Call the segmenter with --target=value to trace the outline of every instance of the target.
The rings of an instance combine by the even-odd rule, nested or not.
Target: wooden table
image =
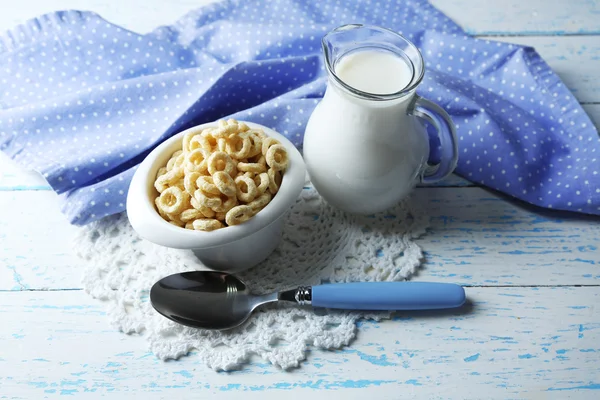
[[[348,348],[335,351],[312,350],[300,368],[286,373],[258,359],[239,372],[217,373],[204,366],[193,354],[176,362],[161,362],[148,352],[143,338],[125,335],[111,328],[100,304],[81,291],[80,264],[71,253],[69,241],[75,231],[60,214],[56,196],[37,174],[20,169],[2,155],[0,171],[0,398],[38,399],[70,394],[78,398],[230,398],[361,398],[368,395],[375,399],[422,398],[600,398],[600,219],[539,211],[525,207],[454,177],[439,187],[416,189],[415,197],[431,214],[431,232],[419,241],[426,253],[426,262],[416,279],[462,283],[473,305],[469,312],[455,317],[425,313],[378,323],[361,322],[357,340]],[[434,4],[476,36],[534,46],[572,90],[598,127],[600,120],[600,3],[582,0],[434,0]],[[121,1],[19,0],[0,12],[0,28],[6,28],[47,11],[69,8],[86,8],[135,31],[145,32],[160,24],[168,24],[202,1],[193,0],[143,0]]]

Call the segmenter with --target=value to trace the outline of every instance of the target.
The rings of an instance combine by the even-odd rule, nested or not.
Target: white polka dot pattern
[[[305,123],[324,92],[326,79],[320,52],[322,35],[340,24],[359,22],[387,27],[399,32],[419,46],[425,59],[428,72],[418,92],[443,106],[454,119],[460,141],[460,159],[457,172],[466,178],[534,204],[554,208],[600,214],[600,140],[592,123],[560,80],[531,48],[474,39],[424,0],[400,1],[267,1],[251,0],[216,3],[190,13],[172,27],[162,27],[147,35],[139,35],[109,23],[93,13],[72,11],[47,14],[6,32],[0,40],[0,148],[22,164],[40,171],[63,199],[63,210],[72,223],[80,225],[124,210],[128,185],[137,164],[161,141],[190,126],[230,116],[271,126],[301,146]]]

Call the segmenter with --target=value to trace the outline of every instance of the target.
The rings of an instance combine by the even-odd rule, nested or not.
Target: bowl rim
[[[155,209],[154,198],[157,192],[154,186],[155,177],[159,168],[164,166],[173,152],[181,148],[181,142],[184,135],[189,132],[217,126],[217,121],[206,123],[192,127],[176,134],[159,145],[147,155],[137,168],[129,186],[126,203],[127,216],[134,230],[143,238],[157,244],[168,247],[182,249],[198,249],[215,247],[225,245],[244,238],[261,230],[274,222],[290,209],[298,197],[304,186],[306,173],[304,161],[298,149],[284,136],[274,130],[260,124],[239,120],[245,123],[251,128],[263,130],[267,136],[273,137],[286,147],[289,159],[289,165],[284,174],[280,188],[275,197],[258,213],[249,220],[239,225],[223,228],[208,232],[185,229],[171,224],[163,219]]]

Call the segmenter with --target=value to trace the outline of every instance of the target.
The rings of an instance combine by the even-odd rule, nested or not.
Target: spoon
[[[357,310],[416,310],[453,308],[462,306],[465,301],[465,292],[461,286],[447,283],[409,282],[371,282],[301,286],[295,289],[263,295],[252,295],[244,283],[233,275],[209,271],[194,271],[170,275],[161,279],[152,286],[150,293],[150,300],[153,307],[163,316],[183,325],[206,329],[225,330],[239,326],[246,321],[254,309],[263,304],[280,301],[295,302],[300,305],[310,305],[317,307]]]

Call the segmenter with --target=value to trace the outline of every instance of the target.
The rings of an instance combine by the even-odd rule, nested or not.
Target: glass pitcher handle
[[[452,173],[457,165],[458,157],[458,143],[453,122],[443,108],[428,100],[416,95],[412,115],[422,119],[433,125],[437,132],[441,146],[440,162],[434,165],[428,164],[421,178],[421,183],[433,183],[443,179]]]

